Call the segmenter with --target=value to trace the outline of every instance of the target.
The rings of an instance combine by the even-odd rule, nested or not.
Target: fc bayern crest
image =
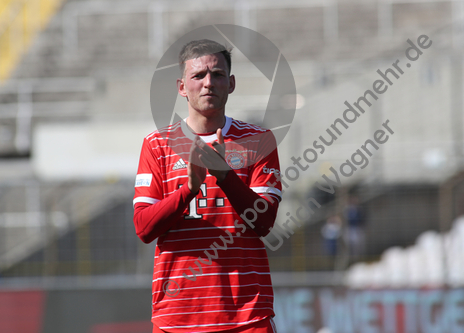
[[[245,164],[245,162],[244,158],[241,154],[237,153],[231,153],[227,156],[226,160],[227,164],[233,169],[238,169],[242,168]]]

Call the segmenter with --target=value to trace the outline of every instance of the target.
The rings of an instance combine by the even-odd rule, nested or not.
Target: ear
[[[233,92],[235,89],[235,77],[234,75],[230,75],[229,78],[229,94]]]
[[[185,88],[185,84],[184,83],[183,78],[179,79],[177,79],[177,85],[178,93],[183,97],[187,97],[187,93]]]

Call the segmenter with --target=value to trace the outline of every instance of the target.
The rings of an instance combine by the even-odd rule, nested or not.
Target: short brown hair
[[[230,76],[231,66],[231,53],[232,49],[228,48],[221,44],[211,40],[205,39],[200,40],[195,40],[188,43],[184,45],[179,54],[179,65],[181,70],[182,76],[184,75],[185,65],[186,61],[192,59],[200,57],[209,54],[220,53],[224,55],[228,68]]]

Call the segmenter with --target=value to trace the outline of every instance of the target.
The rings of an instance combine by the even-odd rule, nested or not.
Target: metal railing
[[[0,186],[0,260],[0,271],[2,276],[21,276],[90,275],[122,270],[125,274],[137,272],[137,260],[134,256],[138,247],[128,245],[125,238],[126,223],[132,214],[131,191],[131,182],[123,181],[112,183],[105,182],[77,184],[73,182],[45,184],[31,180],[17,183],[7,184]],[[136,243],[135,234],[130,236],[130,244]],[[99,244],[103,237],[109,240],[108,244]],[[113,252],[117,250],[122,251],[117,255]]]
[[[15,124],[14,138],[12,138],[15,151],[19,153],[26,153],[30,151],[31,141],[32,117],[53,117],[59,119],[61,118],[85,116],[89,104],[88,99],[82,97],[77,99],[61,101],[43,101],[41,102],[33,101],[33,95],[43,93],[57,94],[62,93],[84,93],[91,94],[95,89],[95,80],[85,77],[62,77],[60,78],[36,78],[15,80],[11,79],[3,85],[0,91],[0,97],[6,94],[15,96],[14,102],[6,103],[0,103],[0,121],[6,119],[13,119]]]

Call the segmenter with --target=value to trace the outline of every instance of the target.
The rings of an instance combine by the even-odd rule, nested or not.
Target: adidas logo
[[[182,168],[187,168],[187,165],[181,157],[175,164],[173,167],[173,170],[184,169]]]

